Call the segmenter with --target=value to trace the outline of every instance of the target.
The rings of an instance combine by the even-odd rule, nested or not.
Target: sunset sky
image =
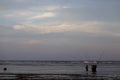
[[[101,60],[120,60],[120,0],[0,0],[0,60],[54,60],[99,60],[99,59],[101,55]]]

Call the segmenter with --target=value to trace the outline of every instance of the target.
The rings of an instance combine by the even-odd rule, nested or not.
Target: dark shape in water
[[[92,72],[95,73],[97,72],[96,67],[97,69],[97,65],[95,64],[93,65],[91,65]]]
[[[7,69],[8,68],[4,67],[3,70],[6,71]]]
[[[86,66],[85,69],[86,67],[86,72],[88,72],[88,65],[86,65]]]

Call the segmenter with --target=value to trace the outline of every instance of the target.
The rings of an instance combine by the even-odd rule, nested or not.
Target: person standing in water
[[[86,66],[85,69],[86,67],[86,72],[88,72],[88,65],[86,65]]]
[[[93,73],[96,73],[97,72],[96,68],[97,70],[97,66],[98,65],[95,64],[91,65],[91,69]]]

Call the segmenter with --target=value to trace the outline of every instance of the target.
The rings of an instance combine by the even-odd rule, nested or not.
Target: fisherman
[[[85,69],[86,67],[86,72],[88,72],[88,65],[86,65],[86,66]]]

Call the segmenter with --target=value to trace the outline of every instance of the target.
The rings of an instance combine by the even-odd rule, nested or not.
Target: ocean
[[[74,74],[89,75],[104,76],[113,76],[120,77],[120,61],[100,61],[97,65],[97,71],[94,75],[91,70],[91,66],[89,63],[88,69],[89,69],[87,73],[85,69],[85,65],[84,61],[34,61],[30,60],[32,61],[28,60],[30,61],[21,60],[17,61],[19,60],[11,60],[5,61],[1,60],[0,63],[0,73],[22,73],[20,74],[24,73],[41,74]],[[3,70],[6,66],[7,70],[5,71]]]

